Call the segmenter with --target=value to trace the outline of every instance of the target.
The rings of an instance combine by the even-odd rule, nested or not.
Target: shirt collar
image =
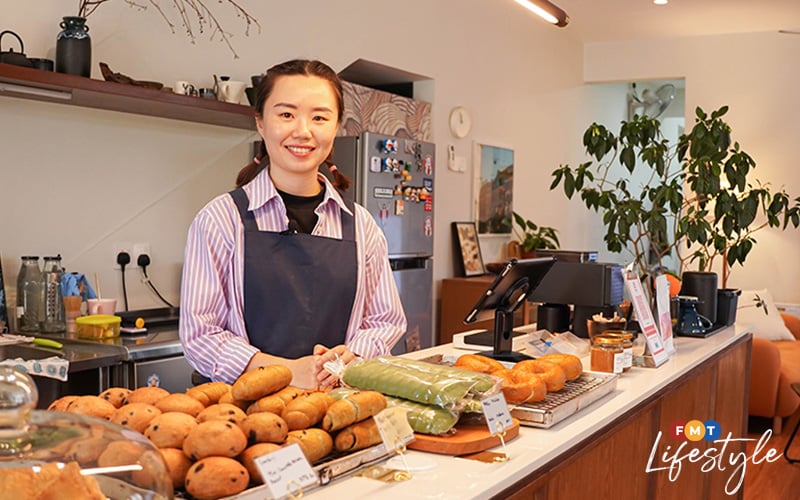
[[[248,210],[253,211],[265,205],[275,199],[281,200],[277,189],[269,176],[269,166],[260,171],[254,179],[243,187],[246,192],[249,200]],[[339,192],[332,184],[327,177],[320,173],[317,173],[318,179],[326,184],[325,195],[321,206],[330,203],[335,203],[344,211],[352,216],[353,214],[345,204]]]

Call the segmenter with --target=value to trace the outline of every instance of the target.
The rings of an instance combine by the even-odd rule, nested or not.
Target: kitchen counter
[[[685,472],[673,482],[666,471],[647,474],[645,468],[658,431],[665,432],[674,421],[712,418],[721,424],[724,436],[729,430],[735,438],[745,436],[751,336],[746,329],[731,326],[706,339],[676,338],[677,354],[659,368],[635,368],[621,375],[616,390],[548,429],[522,427],[518,437],[507,444],[508,462],[490,464],[443,455],[411,451],[407,455],[412,462],[419,461],[430,468],[414,472],[411,481],[387,483],[355,476],[335,480],[328,485],[307,492],[307,496],[323,498],[420,498],[453,499],[498,497],[503,498],[653,498],[663,495],[693,499],[713,489],[712,497],[724,497],[724,483],[731,474],[728,470],[722,479],[713,473],[700,473],[698,464],[684,464]],[[460,352],[449,344],[407,354],[418,359],[437,354],[456,354]],[[609,464],[616,474],[608,476]],[[588,358],[583,360],[585,368],[589,366]]]
[[[106,356],[105,360],[109,361],[105,366],[119,362],[130,361],[138,361],[164,357],[177,356],[184,354],[182,348],[176,327],[158,327],[148,329],[147,333],[135,334],[122,334],[116,338],[98,340],[78,339],[68,338],[66,333],[39,333],[37,336],[55,339],[70,346],[69,351],[77,361],[93,355]]]

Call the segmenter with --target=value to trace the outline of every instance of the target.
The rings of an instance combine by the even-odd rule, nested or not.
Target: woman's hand
[[[314,348],[313,353],[315,360],[315,377],[320,389],[332,388],[339,385],[339,379],[337,375],[331,373],[322,366],[327,362],[339,359],[345,366],[355,360],[356,356],[345,345],[338,345],[332,348],[328,348],[318,343]]]

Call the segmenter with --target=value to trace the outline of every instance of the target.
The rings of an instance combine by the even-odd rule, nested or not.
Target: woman
[[[256,106],[256,126],[263,140],[259,155],[237,175],[235,190],[215,198],[198,213],[188,232],[182,280],[180,334],[186,358],[197,371],[211,379],[232,382],[245,371],[272,364],[286,364],[293,372],[293,385],[308,388],[332,386],[337,381],[322,365],[337,358],[347,364],[357,357],[373,357],[386,354],[405,332],[406,321],[390,268],[385,237],[365,208],[344,200],[331,182],[317,170],[322,164],[329,164],[337,187],[346,189],[350,181],[330,164],[334,138],[343,115],[342,85],[335,72],[319,61],[293,60],[271,67],[258,87]]]

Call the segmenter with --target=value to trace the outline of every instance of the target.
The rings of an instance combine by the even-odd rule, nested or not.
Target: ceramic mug
[[[240,103],[245,94],[246,84],[245,82],[229,80],[228,81],[224,81],[219,84],[219,93],[218,98],[223,101],[236,104]]]
[[[175,81],[173,88],[173,92],[177,94],[190,95],[196,95],[196,90],[194,86],[190,82],[186,81]]]
[[[102,314],[114,315],[116,308],[116,299],[110,298],[103,298],[101,299],[96,298],[92,299],[87,299],[87,310],[89,315]]]

